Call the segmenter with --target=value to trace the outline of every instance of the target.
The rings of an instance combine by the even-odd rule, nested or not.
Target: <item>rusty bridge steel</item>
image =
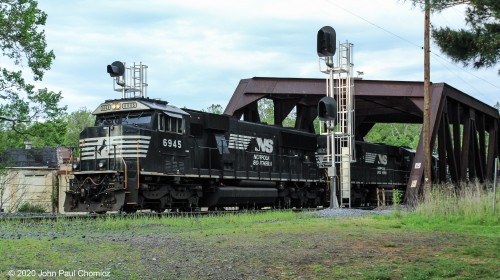
[[[492,180],[494,172],[494,161],[499,151],[499,114],[498,110],[460,91],[445,83],[432,83],[431,88],[431,147],[437,146],[438,163],[436,178],[432,181],[441,183],[448,182],[454,183],[477,180],[483,182]],[[326,93],[326,79],[274,78],[255,77],[241,80],[223,113],[252,122],[260,122],[257,101],[263,98],[273,99],[275,124],[281,125],[286,116],[296,107],[297,116],[294,128],[314,132],[313,122],[317,115],[317,103]],[[416,123],[421,124],[423,120],[424,90],[423,82],[367,80],[354,80],[355,116],[355,132],[356,140],[362,140],[376,123]],[[421,132],[407,187],[407,201],[414,204],[422,190],[424,150]]]

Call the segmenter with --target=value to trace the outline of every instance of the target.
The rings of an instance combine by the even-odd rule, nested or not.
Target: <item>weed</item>
[[[22,205],[21,204],[17,210],[17,211],[23,213],[42,213],[46,212],[46,210],[43,206],[36,204],[35,204],[28,202],[24,202]]]
[[[397,247],[397,244],[392,242],[387,242],[383,244],[384,247],[393,248]]]
[[[393,214],[395,218],[401,218],[401,203],[403,195],[404,194],[400,191],[396,189],[394,189],[392,195],[393,193],[393,202],[394,210]]]

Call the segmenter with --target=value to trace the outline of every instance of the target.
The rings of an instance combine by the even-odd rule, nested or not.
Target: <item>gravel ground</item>
[[[332,209],[328,208],[319,211],[313,214],[315,214],[320,217],[356,217],[375,214],[380,215],[385,215],[390,214],[394,211],[391,209],[382,209],[368,210],[364,210],[348,208],[342,208]]]
[[[78,268],[109,271],[113,273],[108,279],[293,279],[330,279],[337,274],[343,276],[336,278],[367,279],[380,279],[373,270],[374,262],[383,262],[374,268],[420,264],[424,266],[431,260],[459,245],[469,243],[463,236],[457,236],[447,233],[419,232],[384,229],[373,231],[366,227],[363,221],[352,220],[353,226],[348,228],[333,226],[337,223],[351,224],[349,217],[357,217],[367,215],[386,215],[392,213],[392,209],[363,210],[341,208],[307,212],[310,215],[320,217],[338,217],[339,220],[323,221],[319,219],[307,219],[281,223],[270,220],[252,223],[243,227],[207,227],[195,227],[191,230],[177,231],[167,224],[152,224],[136,225],[118,230],[91,232],[83,230],[86,221],[72,221],[62,228],[46,230],[48,222],[29,222],[26,226],[34,229],[26,231],[3,230],[0,226],[0,242],[4,239],[20,239],[41,240],[41,244],[50,242],[50,250],[64,256],[70,256],[67,261],[69,269]],[[105,248],[104,253],[97,251],[80,253],[67,243],[69,239],[98,248]],[[398,270],[389,270],[394,279],[403,279],[403,274]],[[42,258],[46,253],[41,251],[34,251],[29,254]],[[7,269],[17,269],[17,265],[10,265]],[[24,256],[19,260],[29,263]],[[79,231],[70,228],[75,226]]]

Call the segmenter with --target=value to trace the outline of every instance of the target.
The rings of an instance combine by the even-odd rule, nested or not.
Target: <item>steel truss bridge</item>
[[[499,153],[499,114],[498,110],[445,83],[432,83],[431,88],[431,147],[437,146],[438,164],[436,181],[440,183],[450,182],[456,183],[476,180],[480,182],[493,181],[495,161]],[[257,101],[265,97],[274,101],[274,122],[279,126],[294,107],[297,114],[295,128],[314,132],[313,122],[317,115],[317,103],[325,95],[326,79],[279,78],[256,77],[241,80],[223,113],[252,122],[260,122]],[[355,134],[356,140],[362,140],[376,123],[406,123],[422,124],[424,105],[424,82],[365,80],[354,80]],[[424,170],[424,159],[423,138],[421,133],[407,187],[407,199],[414,201],[422,190]]]

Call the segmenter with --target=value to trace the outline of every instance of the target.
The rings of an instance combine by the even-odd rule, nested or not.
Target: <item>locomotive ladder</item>
[[[340,207],[351,207],[351,162],[355,162],[354,151],[354,91],[353,78],[350,74],[353,72],[352,53],[353,44],[347,42],[343,44],[339,43],[337,58],[338,58],[338,66],[334,70],[334,82],[333,89],[337,102],[337,124],[334,132],[336,141],[335,142],[334,157],[335,161],[340,167],[339,181],[340,191]]]

